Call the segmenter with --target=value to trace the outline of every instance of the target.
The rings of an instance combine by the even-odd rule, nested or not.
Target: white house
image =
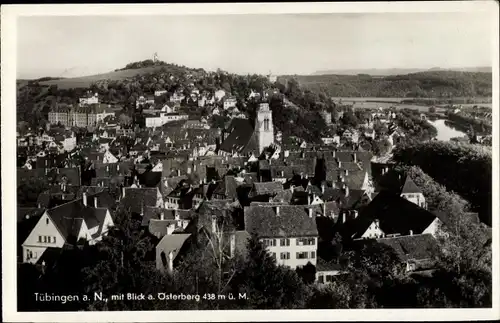
[[[224,100],[223,105],[224,110],[229,110],[227,109],[235,108],[237,103],[237,101],[235,97],[229,97]]]
[[[42,215],[31,232],[22,244],[23,256],[23,262],[37,263],[45,251],[49,248],[61,248],[67,243],[74,243],[82,239],[87,240],[91,245],[101,240],[104,235],[106,235],[110,227],[114,225],[109,209],[99,207],[98,203],[99,199],[95,194],[92,198],[94,204],[87,205],[87,201],[91,198],[84,193],[83,198],[69,202],[47,210]]]
[[[220,101],[221,100],[225,97],[226,93],[223,89],[215,91],[214,96],[216,101]]]
[[[259,206],[252,205],[244,209],[245,230],[250,233],[255,232],[267,249],[276,260],[279,265],[287,266],[293,269],[309,264],[316,265],[317,254],[318,232],[316,226],[315,215],[313,209],[306,209],[302,206],[296,205],[285,205]]]

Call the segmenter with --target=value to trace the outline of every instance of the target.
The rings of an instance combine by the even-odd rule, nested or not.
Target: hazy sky
[[[274,74],[309,74],[318,70],[333,69],[460,67],[492,66],[492,33],[490,17],[482,13],[403,13],[383,13],[376,14],[244,15],[192,16],[93,16],[59,17],[23,17],[18,20],[17,39],[18,77],[27,78],[47,76],[76,76],[102,73],[123,67],[130,62],[152,58],[154,52],[158,53],[160,60],[187,66],[213,70],[219,68],[237,73],[266,73],[271,70]]]

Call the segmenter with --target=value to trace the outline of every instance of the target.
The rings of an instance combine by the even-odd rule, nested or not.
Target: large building
[[[108,116],[115,116],[114,112],[105,108],[98,104],[94,104],[90,105],[73,107],[68,105],[58,105],[51,110],[48,115],[49,124],[60,124],[66,127],[70,127],[74,126],[79,127],[85,127],[96,124]]]
[[[158,116],[145,118],[145,123],[146,127],[158,127],[162,126],[167,123],[172,122],[183,120],[187,120],[189,116],[185,114],[173,113],[160,113]]]
[[[267,248],[270,253],[276,260],[279,265],[283,265],[293,269],[307,265],[309,263],[316,265],[318,241],[318,233],[316,225],[316,216],[313,209],[298,205],[276,205],[274,206],[255,206],[245,207],[244,215],[245,227],[247,232],[257,234],[258,238]]]
[[[223,131],[222,143],[219,149],[220,154],[233,154],[247,155],[249,154],[260,155],[266,147],[271,146],[274,142],[274,129],[272,119],[272,112],[267,103],[261,103],[258,109],[254,124],[250,120],[238,118],[234,118],[228,128]]]

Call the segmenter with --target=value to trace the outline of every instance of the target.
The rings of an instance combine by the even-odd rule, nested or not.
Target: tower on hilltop
[[[268,147],[274,143],[274,134],[272,118],[272,112],[269,107],[269,103],[260,103],[257,113],[255,125],[255,133],[257,137],[258,147],[260,154],[264,149],[264,148]]]
[[[155,64],[158,60],[158,55],[156,51],[153,56],[153,62],[155,62]]]

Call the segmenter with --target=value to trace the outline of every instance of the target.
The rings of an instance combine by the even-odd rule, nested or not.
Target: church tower
[[[272,112],[269,107],[269,103],[261,103],[258,108],[256,120],[255,125],[255,133],[257,137],[258,146],[259,154],[267,147],[274,143],[274,134],[272,118]]]

